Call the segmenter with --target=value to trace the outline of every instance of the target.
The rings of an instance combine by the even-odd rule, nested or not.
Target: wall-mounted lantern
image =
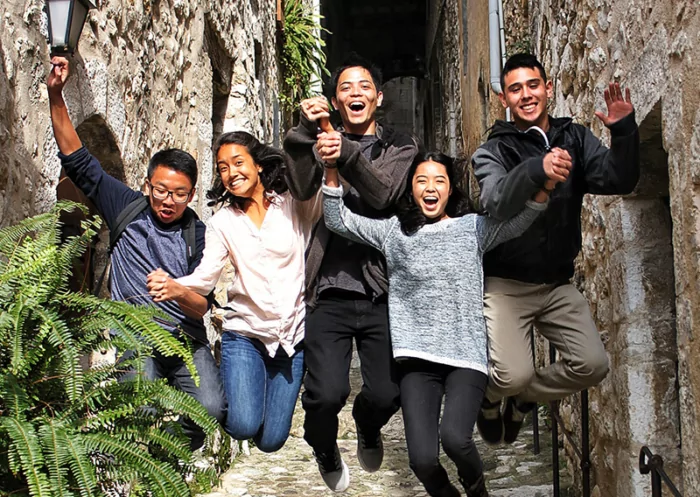
[[[46,0],[48,23],[49,42],[52,55],[58,55],[73,54],[77,46],[87,15],[89,9],[97,7],[89,0]]]

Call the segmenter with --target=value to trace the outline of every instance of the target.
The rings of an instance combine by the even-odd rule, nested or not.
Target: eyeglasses
[[[164,188],[158,186],[154,186],[148,179],[146,183],[150,186],[150,190],[153,197],[158,200],[166,200],[168,196],[172,196],[173,202],[177,204],[184,204],[188,203],[192,190],[186,191],[187,192],[179,191],[171,191]]]

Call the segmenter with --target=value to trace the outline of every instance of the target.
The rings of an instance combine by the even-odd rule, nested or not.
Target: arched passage
[[[106,172],[120,181],[125,181],[125,173],[120,151],[112,132],[102,116],[96,114],[91,116],[80,124],[76,129],[82,143],[99,161]],[[76,261],[70,287],[75,290],[82,289],[88,291],[93,291],[99,277],[107,263],[108,233],[107,227],[103,224],[101,231],[85,253],[80,261]],[[56,192],[56,200],[71,200],[88,206],[91,216],[99,215],[96,208],[66,175],[62,169]],[[82,212],[65,213],[61,216],[63,237],[70,236],[79,232],[81,222],[86,219]],[[101,294],[104,298],[108,296],[108,290],[103,288]]]

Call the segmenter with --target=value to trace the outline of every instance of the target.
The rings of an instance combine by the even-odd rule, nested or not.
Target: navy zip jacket
[[[488,214],[500,220],[508,219],[522,210],[525,204],[544,184],[547,179],[543,166],[543,157],[555,146],[568,151],[572,159],[572,169],[566,181],[557,185],[550,197],[548,208],[524,234],[497,247],[484,256],[484,276],[500,277],[531,283],[565,283],[573,276],[575,259],[581,248],[581,229],[580,216],[584,194],[618,195],[631,193],[639,180],[639,134],[633,112],[611,126],[611,149],[604,146],[587,127],[573,123],[570,118],[549,118],[551,128],[546,135],[534,128],[522,133],[513,123],[497,121],[493,127],[488,139],[472,156],[472,164],[481,189],[481,204]]]

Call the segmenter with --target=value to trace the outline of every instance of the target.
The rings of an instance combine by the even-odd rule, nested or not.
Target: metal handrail
[[[652,497],[662,497],[662,480],[666,485],[674,497],[683,497],[673,482],[663,468],[664,461],[660,455],[653,454],[647,446],[643,446],[640,451],[639,458],[639,470],[642,475],[651,474],[652,484]]]
[[[550,414],[552,421],[552,457],[553,479],[553,497],[560,497],[559,459],[558,440],[558,432],[560,428],[564,436],[569,442],[580,461],[580,466],[582,473],[582,497],[591,497],[590,481],[591,463],[590,459],[588,391],[584,389],[581,393],[581,447],[578,447],[572,434],[566,429],[558,411],[559,401],[550,402]],[[556,350],[550,343],[550,364],[556,363]]]

